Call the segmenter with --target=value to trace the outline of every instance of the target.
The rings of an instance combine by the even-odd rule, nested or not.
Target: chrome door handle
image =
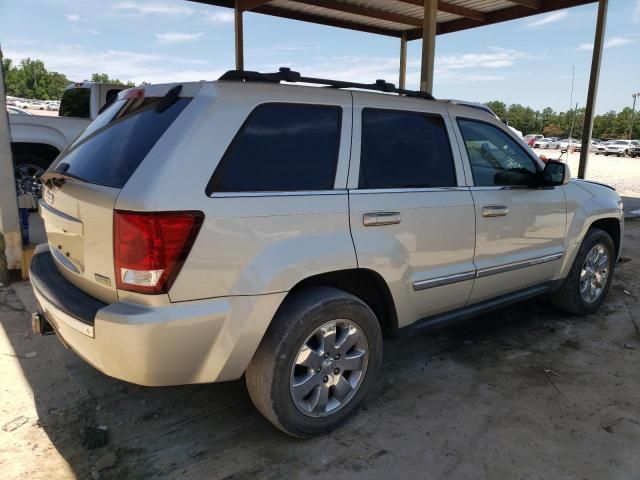
[[[506,216],[509,211],[508,207],[499,205],[492,205],[483,207],[482,212],[483,217],[493,217]]]
[[[399,224],[401,220],[400,212],[384,212],[377,212],[365,213],[363,216],[363,226],[377,226]]]

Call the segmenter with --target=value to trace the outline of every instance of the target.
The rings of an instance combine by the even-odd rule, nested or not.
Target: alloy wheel
[[[40,176],[44,173],[44,169],[36,164],[25,163],[15,167],[15,177],[18,194],[23,194],[32,195],[37,198],[40,198],[41,194],[41,189]]]
[[[607,249],[604,244],[596,244],[589,252],[586,257],[581,270],[580,281],[580,293],[583,300],[587,303],[593,303],[599,299],[603,292],[607,283],[609,272],[609,259]]]
[[[353,397],[362,383],[365,376],[368,361],[369,351],[366,335],[358,325],[349,320],[340,319],[328,322],[317,328],[305,341],[300,348],[295,358],[290,377],[290,391],[295,406],[302,413],[311,417],[323,417],[334,413],[347,404]]]

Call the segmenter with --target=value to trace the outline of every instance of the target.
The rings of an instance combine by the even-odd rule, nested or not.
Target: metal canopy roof
[[[246,11],[366,32],[396,37],[400,37],[405,33],[408,40],[421,38],[424,12],[423,0],[237,0],[240,11]],[[533,15],[596,2],[595,0],[439,0],[437,7],[437,34],[443,34],[526,17]],[[235,8],[235,0],[190,0],[201,3],[224,7]]]

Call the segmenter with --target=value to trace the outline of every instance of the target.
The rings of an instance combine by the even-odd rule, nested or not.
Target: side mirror
[[[554,186],[565,185],[570,181],[571,177],[569,166],[567,164],[553,160],[549,160],[546,164],[543,173],[543,184],[546,186]]]

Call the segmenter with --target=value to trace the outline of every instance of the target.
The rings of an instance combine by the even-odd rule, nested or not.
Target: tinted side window
[[[457,119],[462,134],[471,166],[475,186],[523,186],[530,185],[538,170],[534,161],[515,140],[495,126],[482,122],[465,119]]]
[[[91,92],[89,88],[72,88],[64,91],[59,110],[59,116],[68,117],[90,118],[90,102]]]
[[[105,99],[105,103],[103,107],[102,106],[103,110],[106,107],[110,105],[117,99],[117,95],[119,94],[120,90],[118,89],[110,89],[106,92]]]
[[[451,147],[443,120],[440,116],[424,114],[416,112],[405,112],[371,109],[364,109],[362,116],[362,139],[359,184],[359,188],[368,189],[391,188],[420,188],[457,186]]]
[[[207,186],[207,194],[214,192],[282,191],[328,190],[333,188],[339,151],[341,112],[340,107],[296,104],[273,104],[259,105],[250,115],[225,154]]]

